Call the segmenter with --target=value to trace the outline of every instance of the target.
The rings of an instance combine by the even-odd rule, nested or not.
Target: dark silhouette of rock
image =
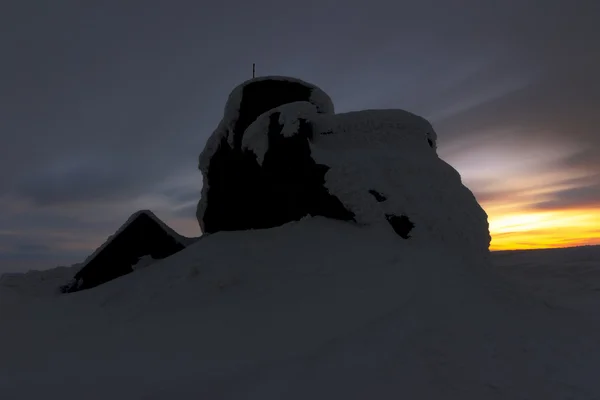
[[[177,234],[169,228],[150,211],[144,210],[132,215],[124,225],[84,262],[83,266],[75,275],[72,281],[60,289],[64,292],[73,292],[94,287],[129,273],[133,272],[133,266],[144,256],[148,255],[155,259],[163,259],[185,248],[193,239],[186,238]]]
[[[368,192],[379,202],[383,202],[387,200],[387,198],[377,191],[372,189]]]
[[[234,137],[233,141],[235,149],[240,149],[243,135],[245,131],[259,116],[268,111],[282,105],[300,101],[305,101],[310,102],[312,91],[310,87],[298,81],[278,80],[260,80],[251,82],[244,86],[240,105],[238,118],[234,126],[233,133]]]
[[[219,144],[211,155],[204,174],[205,188],[201,202],[205,202],[198,215],[204,234],[225,231],[270,228],[300,219],[307,215],[328,217],[345,220],[353,220],[353,214],[345,208],[341,202],[324,187],[325,175],[329,167],[315,162],[312,157],[309,143],[313,135],[313,127],[309,121],[300,118],[296,132],[291,136],[282,134],[283,125],[280,121],[281,112],[277,111],[278,106],[301,101],[310,103],[313,89],[310,85],[295,81],[289,82],[281,80],[260,80],[244,85],[238,116],[232,132],[222,132]],[[261,115],[269,121],[264,133],[268,147],[261,164],[253,152],[242,147],[242,139],[248,127]]]
[[[322,216],[355,223],[360,226],[386,224],[402,239],[442,241],[446,243],[468,243],[474,251],[488,252],[489,240],[487,216],[470,191],[463,185],[459,173],[437,155],[437,132],[426,119],[404,110],[364,110],[336,114],[330,98],[316,86],[293,78],[279,77],[264,77],[250,80],[236,87],[229,96],[223,118],[209,139],[199,158],[199,168],[203,176],[202,195],[197,207],[197,217],[203,233],[271,228],[309,216]],[[462,223],[466,214],[471,222],[468,226]]]
[[[398,216],[390,214],[386,214],[385,216],[387,220],[392,227],[395,233],[404,239],[409,239],[410,237],[409,233],[414,227],[414,225],[407,216],[404,215]]]

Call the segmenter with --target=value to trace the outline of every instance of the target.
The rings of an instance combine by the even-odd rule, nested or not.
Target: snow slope
[[[322,218],[309,218],[274,229],[210,234],[178,253],[96,288],[63,296],[33,296],[15,287],[0,287],[0,391],[3,399],[199,399],[550,399],[599,399],[600,332],[598,321],[564,307],[549,307],[540,297],[532,297],[487,266],[473,263],[451,246],[431,245],[424,241],[404,241],[382,226],[362,227]]]
[[[72,279],[75,274],[81,269],[82,264],[78,263],[68,267],[62,266],[46,270],[31,270],[25,273],[5,273],[0,276],[0,290],[5,289],[10,289],[25,295],[37,297],[42,296],[54,295],[58,293],[58,288],[67,282]]]
[[[495,269],[506,279],[518,287],[524,292],[541,299],[547,304],[554,307],[561,307],[583,313],[589,318],[600,320],[600,246],[585,246],[561,249],[549,249],[530,251],[504,251],[495,253],[492,259]]]

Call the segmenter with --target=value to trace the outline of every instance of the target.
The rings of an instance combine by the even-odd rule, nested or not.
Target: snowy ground
[[[600,317],[600,247],[559,250],[496,253],[492,257],[493,266],[468,264],[461,255],[440,244],[400,240],[391,230],[360,227],[316,217],[269,230],[222,233],[207,236],[178,254],[99,287],[67,295],[56,295],[53,289],[62,278],[74,272],[66,269],[4,277],[0,283],[0,392],[3,399],[464,399],[600,399]]]
[[[493,253],[492,261],[495,270],[523,291],[543,300],[548,306],[552,306],[570,309],[580,313],[585,313],[587,317],[600,321],[600,246],[584,246],[575,248],[522,251],[505,251]]]

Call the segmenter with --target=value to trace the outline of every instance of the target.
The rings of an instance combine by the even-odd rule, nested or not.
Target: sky
[[[251,77],[252,63],[256,63],[257,75],[291,75],[315,84],[330,94],[338,112],[375,108],[402,108],[428,118],[436,128],[440,156],[456,168],[488,213],[493,249],[556,247],[600,243],[600,50],[600,2],[596,0],[480,0],[360,1],[354,0],[266,1],[90,0],[7,0],[0,7],[0,271],[46,268],[80,262],[138,209],[149,208],[180,233],[191,236],[201,234],[194,214],[202,183],[196,159],[221,117],[227,96],[236,85]]]

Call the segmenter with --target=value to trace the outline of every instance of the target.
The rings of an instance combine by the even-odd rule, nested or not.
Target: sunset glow
[[[490,233],[492,237],[490,250],[506,250],[565,247],[600,244],[600,206],[599,208],[545,211],[527,211],[502,214],[488,213]]]
[[[585,154],[586,148],[580,144],[568,143],[564,138],[569,136],[516,127],[503,131],[478,131],[468,139],[450,141],[446,147],[440,149],[441,156],[460,172],[464,183],[473,193],[488,215],[489,228],[492,239],[490,250],[508,250],[567,247],[600,244],[600,209],[598,185],[599,171],[587,164],[575,162],[577,154]],[[553,140],[544,140],[545,135],[549,135]]]

